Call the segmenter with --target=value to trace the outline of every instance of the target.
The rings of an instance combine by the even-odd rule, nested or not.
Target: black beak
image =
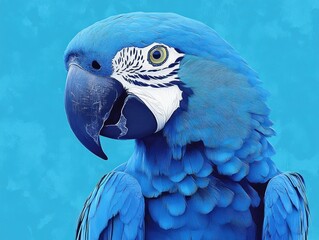
[[[116,101],[125,91],[121,83],[112,78],[97,76],[83,69],[79,66],[75,64],[71,64],[68,71],[65,95],[65,107],[69,123],[74,133],[85,147],[98,156],[106,160],[107,158],[101,147],[99,136],[106,120],[107,120]]]

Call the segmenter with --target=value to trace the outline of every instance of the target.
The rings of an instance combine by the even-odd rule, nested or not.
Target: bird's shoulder
[[[264,214],[265,212],[263,227],[263,239],[306,239],[308,231],[309,217],[309,210],[304,181],[301,175],[297,173],[282,173],[272,178],[268,183],[265,194],[265,207]]]
[[[142,194],[141,188],[137,180],[129,174],[119,171],[113,171],[103,176],[97,185],[86,201],[78,222],[77,233],[77,240],[100,239],[100,237],[107,237],[107,239],[137,239],[143,237],[144,213],[144,198]]]

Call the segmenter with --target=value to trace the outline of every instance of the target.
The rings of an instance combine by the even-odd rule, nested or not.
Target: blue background
[[[78,215],[86,198],[101,176],[122,162],[127,160],[133,148],[133,142],[125,141],[103,140],[104,148],[110,160],[105,162],[94,156],[81,145],[70,130],[64,111],[64,89],[66,72],[63,63],[63,52],[68,43],[77,32],[98,20],[115,14],[134,11],[152,11],[175,12],[201,21],[212,27],[237,50],[259,74],[264,83],[264,87],[272,93],[268,102],[272,110],[271,117],[278,135],[271,140],[278,154],[273,158],[281,170],[299,171],[306,181],[312,216],[310,239],[319,239],[319,123],[319,2],[314,0],[224,1],[201,0],[191,1],[133,1],[129,0],[99,1],[78,0],[64,1],[44,0],[22,1],[0,0],[0,206],[0,239],[60,239],[73,239]]]

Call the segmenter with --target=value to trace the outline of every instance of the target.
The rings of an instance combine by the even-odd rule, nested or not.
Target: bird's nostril
[[[92,67],[97,70],[98,70],[102,67],[101,66],[96,60],[93,60],[92,63]]]

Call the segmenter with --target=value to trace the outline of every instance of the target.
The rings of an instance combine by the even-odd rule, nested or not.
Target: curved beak
[[[98,156],[106,160],[107,158],[101,147],[99,136],[106,120],[108,119],[114,104],[124,91],[122,84],[113,78],[97,76],[86,71],[76,64],[71,64],[68,71],[65,95],[65,107],[69,123],[73,132],[85,147]]]

